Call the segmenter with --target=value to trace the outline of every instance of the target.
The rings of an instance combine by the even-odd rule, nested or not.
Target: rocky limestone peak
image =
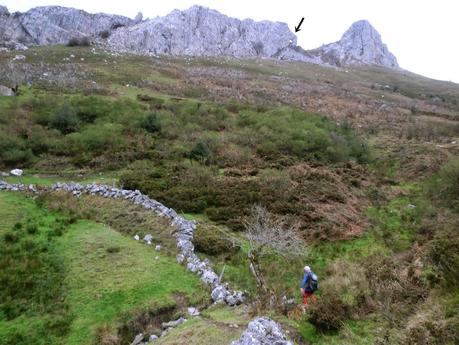
[[[114,50],[124,52],[189,56],[228,56],[244,58],[258,57],[300,61],[311,63],[335,66],[362,64],[371,64],[394,68],[398,68],[397,60],[382,41],[378,32],[365,20],[354,23],[343,35],[339,41],[311,50],[305,50],[298,46],[296,36],[285,23],[267,21],[241,20],[229,17],[217,11],[199,5],[195,5],[185,10],[175,10],[165,16],[144,20],[142,14],[138,13],[134,20],[126,17],[101,13],[93,14],[78,9],[55,6],[35,7],[26,12],[10,15],[6,7],[0,5],[0,48],[13,49],[24,49],[28,46],[37,45],[66,44],[73,38],[89,37],[93,41],[103,44]]]
[[[388,50],[387,46],[383,43],[380,35],[376,29],[366,20],[361,20],[352,24],[350,28],[344,33],[340,41],[324,46],[318,49],[324,55],[324,59],[330,61],[334,61],[339,65],[366,64],[375,65],[379,65],[391,68],[399,68],[396,57]]]
[[[215,10],[200,6],[194,6],[184,11],[176,10],[165,16],[147,20],[133,26],[119,29],[110,36],[109,43],[112,47],[140,52],[149,52],[157,54],[164,54],[198,56],[272,57],[281,50],[291,45],[296,46],[296,37],[289,29],[287,24],[267,21],[257,22],[249,19],[243,20],[228,17]]]
[[[142,12],[138,12],[134,19],[134,21],[137,25],[139,23],[143,20],[143,16]]]
[[[10,14],[7,7],[6,6],[0,5],[0,16],[9,16]]]

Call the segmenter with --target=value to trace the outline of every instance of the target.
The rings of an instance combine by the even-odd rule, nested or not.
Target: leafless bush
[[[297,233],[294,227],[289,227],[285,228],[280,220],[275,218],[267,209],[259,205],[255,205],[252,209],[249,217],[245,220],[246,236],[249,242],[249,247],[248,256],[250,264],[250,269],[256,280],[257,286],[266,292],[268,290],[266,284],[261,268],[260,259],[264,256],[274,254],[286,257],[306,256],[306,250],[303,241]]]

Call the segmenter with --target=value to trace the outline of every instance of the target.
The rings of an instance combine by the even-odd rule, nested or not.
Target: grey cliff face
[[[314,53],[320,55],[325,62],[338,65],[351,65],[360,64],[379,65],[391,68],[399,68],[396,57],[389,51],[387,47],[382,41],[380,35],[369,22],[364,19],[353,24],[343,35],[340,41],[326,45],[315,50]]]
[[[4,44],[8,41],[20,42],[29,45],[66,44],[72,38],[80,38],[86,36],[96,38],[104,31],[110,31],[118,26],[131,25],[134,20],[121,16],[102,14],[90,14],[84,11],[75,9],[56,6],[48,6],[46,7],[36,7],[24,13],[19,13],[7,16],[0,17],[0,33]]]
[[[362,64],[373,64],[393,68],[398,68],[397,60],[383,43],[379,34],[367,21],[356,22],[345,32],[340,41],[307,51],[298,46],[296,36],[285,23],[264,21],[256,22],[250,19],[241,20],[228,17],[214,10],[195,5],[186,11],[175,10],[166,16],[144,20],[140,11],[135,19],[115,15],[101,14],[91,14],[81,10],[55,6],[33,8],[27,12],[10,14],[5,6],[0,6],[0,46],[9,49],[24,49],[28,46],[37,45],[66,44],[72,38],[87,37],[114,50],[124,52],[196,56],[229,56],[245,58],[256,57],[272,58],[335,66]]]
[[[285,23],[257,22],[247,19],[242,21],[223,15],[216,11],[198,6],[194,6],[184,12],[176,10],[166,16],[145,21],[133,26],[118,29],[109,37],[109,43],[112,47],[140,52],[149,52],[157,54],[187,55],[196,56],[211,56],[222,55],[240,57],[250,57],[255,56],[272,57],[281,50],[287,47],[296,45],[296,38]]]

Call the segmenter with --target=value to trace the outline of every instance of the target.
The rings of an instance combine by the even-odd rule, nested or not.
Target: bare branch
[[[266,255],[271,252],[287,257],[288,256],[303,256],[307,253],[302,239],[292,227],[284,228],[280,222],[274,218],[272,214],[265,208],[259,205],[256,205],[252,207],[251,216],[245,221],[246,232],[246,236],[249,241],[251,250],[257,253],[258,256]]]

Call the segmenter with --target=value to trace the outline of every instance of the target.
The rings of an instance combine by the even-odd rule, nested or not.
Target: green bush
[[[369,147],[353,133],[352,128],[347,123],[337,126],[325,118],[317,115],[305,113],[298,109],[284,107],[275,109],[264,113],[256,113],[252,111],[244,111],[240,113],[237,122],[240,127],[251,127],[251,135],[246,137],[257,144],[257,152],[263,157],[276,157],[282,154],[294,156],[302,159],[308,158],[320,161],[337,162],[353,159],[365,164],[370,160]]]
[[[64,134],[68,134],[77,131],[80,125],[80,121],[76,111],[73,107],[67,104],[60,108],[55,112],[51,118],[50,123],[51,127],[57,129]]]
[[[457,232],[456,226],[450,229],[443,230],[443,229],[437,232],[433,240],[428,244],[428,256],[439,274],[440,273],[444,282],[448,285],[459,287],[459,236]]]
[[[208,163],[211,156],[211,153],[208,147],[204,142],[200,141],[200,142],[196,143],[192,149],[188,154],[188,157],[193,160],[195,160],[201,163],[202,164],[206,164]]]
[[[432,198],[433,198],[443,206],[459,211],[459,158],[454,158],[442,167],[438,173],[432,178],[428,185],[428,191]]]
[[[207,225],[202,225],[200,224],[195,231],[193,239],[193,243],[197,251],[207,254],[211,255],[230,254],[237,252],[238,248],[233,240],[223,231],[219,228],[215,226]]]
[[[315,326],[317,330],[321,332],[334,331],[340,329],[344,323],[350,316],[349,306],[345,304],[339,296],[332,292],[326,292],[321,294],[320,298],[317,298],[315,302],[310,304],[308,311],[308,321]]]
[[[25,141],[14,136],[8,134],[0,130],[0,165],[9,166],[15,166],[19,164],[26,165],[32,161],[34,157],[32,150],[26,146]]]
[[[113,102],[107,101],[98,97],[91,96],[87,97],[77,97],[72,99],[71,102],[72,107],[74,108],[78,117],[81,122],[86,123],[92,123],[98,119],[110,115],[113,111]]]
[[[106,151],[113,152],[111,151],[120,150],[125,146],[125,142],[121,132],[122,128],[118,125],[108,123],[103,125],[88,125],[83,131],[72,133],[56,143],[57,147],[54,148],[54,152],[67,155],[76,156],[80,156],[87,153],[100,154]]]
[[[160,118],[159,118],[157,113],[150,113],[142,119],[140,125],[140,127],[144,129],[148,132],[151,133],[156,133],[161,131],[161,123]]]

